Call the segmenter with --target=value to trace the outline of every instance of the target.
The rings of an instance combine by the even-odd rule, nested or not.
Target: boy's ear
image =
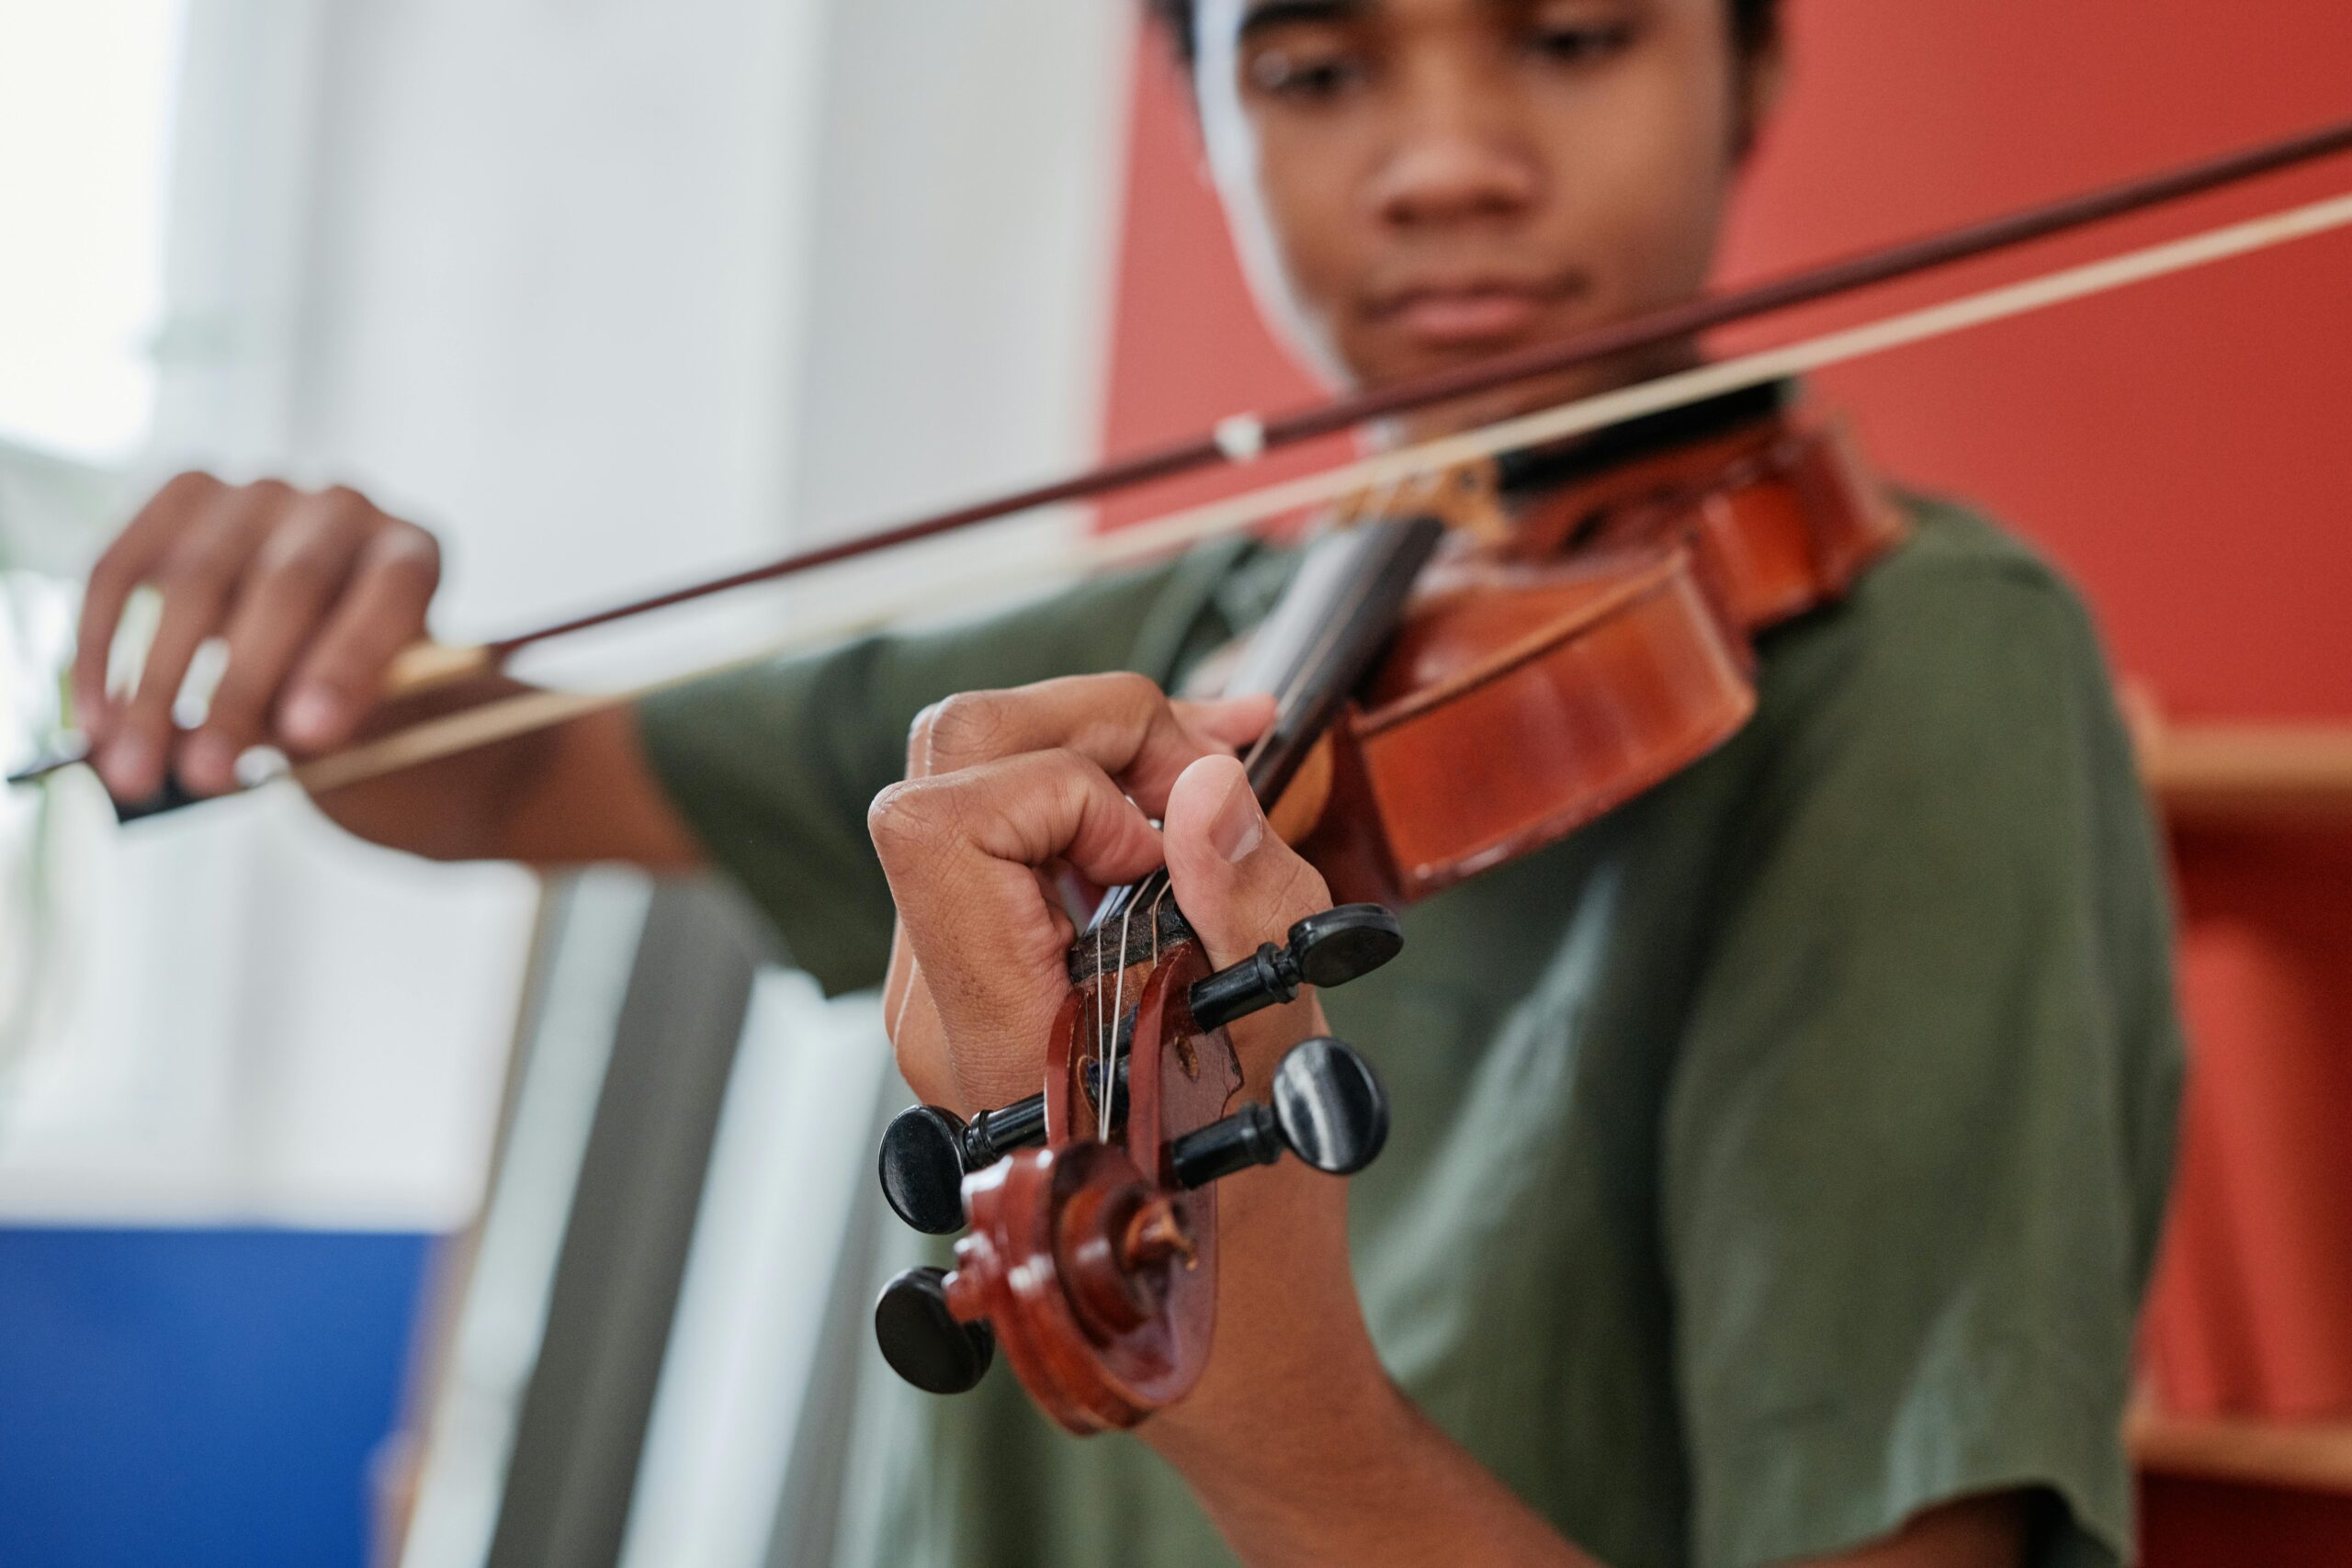
[[[1778,110],[1787,81],[1787,54],[1777,35],[1756,47],[1741,66],[1734,156],[1743,163],[1752,155],[1766,127]]]

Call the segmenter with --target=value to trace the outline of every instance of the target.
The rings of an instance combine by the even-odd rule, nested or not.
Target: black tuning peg
[[[1176,1184],[1191,1190],[1250,1167],[1273,1163],[1287,1150],[1316,1169],[1337,1175],[1351,1175],[1370,1164],[1385,1143],[1390,1114],[1385,1093],[1370,1066],[1351,1046],[1330,1037],[1316,1037],[1290,1050],[1274,1070],[1272,1105],[1252,1103],[1229,1116],[1178,1138],[1169,1150]]]
[[[1035,1095],[996,1110],[980,1111],[968,1124],[949,1110],[920,1104],[899,1113],[887,1126],[878,1153],[879,1178],[886,1200],[903,1223],[927,1234],[950,1235],[963,1228],[962,1179],[969,1172],[987,1168],[1016,1149],[1044,1142],[1046,1122],[1044,1096]],[[1114,1119],[1124,1116],[1127,1059],[1122,1056],[1116,1075],[1117,1095],[1113,1106]]]
[[[1401,950],[1403,940],[1396,915],[1376,903],[1344,905],[1301,920],[1291,928],[1285,947],[1263,942],[1255,953],[1193,984],[1188,997],[1194,1020],[1204,1031],[1218,1028],[1267,1007],[1294,999],[1302,984],[1329,987],[1342,985],[1385,964]]]
[[[987,1168],[1013,1149],[1042,1141],[1045,1130],[1044,1097],[1035,1096],[1000,1109],[979,1112],[969,1124],[944,1108],[919,1104],[898,1114],[887,1127],[879,1151],[879,1177],[887,1201],[902,1221],[921,1232],[949,1235],[963,1227],[962,1181],[967,1171]]]
[[[915,1387],[941,1395],[967,1392],[978,1384],[993,1361],[995,1337],[984,1325],[961,1323],[953,1316],[947,1304],[944,1270],[928,1266],[907,1269],[892,1279],[882,1291],[875,1309],[875,1331],[883,1356],[896,1372]]]

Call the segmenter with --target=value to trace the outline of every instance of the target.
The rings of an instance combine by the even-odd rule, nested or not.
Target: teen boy
[[[2130,1555],[2130,1494],[2117,1435],[2132,1329],[2167,1183],[2178,1056],[2156,856],[2092,631],[2074,597],[2032,556],[1967,513],[1912,501],[1913,536],[1847,600],[1767,638],[1757,719],[1717,754],[1561,844],[1409,910],[1404,958],[1329,1000],[1329,1023],[1374,1059],[1397,1106],[1392,1147],[1351,1190],[1279,1168],[1228,1183],[1219,1339],[1203,1387],[1133,1439],[1062,1439],[1002,1375],[956,1402],[874,1389],[854,1556],[879,1563],[1494,1563],[1969,1565],[2119,1562]],[[1058,853],[1115,881],[1164,854],[1214,957],[1229,960],[1321,901],[1321,883],[1265,829],[1227,752],[1265,717],[1251,704],[1171,705],[1159,694],[1262,612],[1281,561],[1234,544],[951,635],[880,638],[762,669],[322,800],[355,832],[431,855],[722,866],[759,897],[796,958],[834,989],[876,983],[904,920],[889,995],[901,1065],[917,1092],[971,1111],[1031,1087],[1065,927],[1027,868]],[[1378,385],[1685,298],[1702,286],[1740,161],[1768,112],[1781,57],[1770,0],[1204,0],[1167,7],[1194,75],[1205,147],[1267,307],[1337,378]],[[242,746],[331,747],[362,723],[384,661],[422,629],[436,571],[430,539],[354,497],[185,478],[136,519],[93,578],[77,691],[115,792],[224,787]],[[138,581],[165,586],[163,626],[138,692],[109,706],[98,656]],[[229,671],[203,729],[173,738],[168,700],[198,641],[227,636]],[[1414,423],[1437,429],[1666,367],[1667,355]],[[1252,1029],[1252,1065],[1318,1021],[1309,1001]]]

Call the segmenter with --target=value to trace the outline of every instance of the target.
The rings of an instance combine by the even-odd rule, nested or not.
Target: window
[[[146,437],[154,400],[155,372],[147,348],[160,316],[162,233],[173,93],[184,0],[106,0],[97,4],[0,0],[0,229],[8,238],[0,247],[0,439],[88,459],[111,462],[130,457]]]

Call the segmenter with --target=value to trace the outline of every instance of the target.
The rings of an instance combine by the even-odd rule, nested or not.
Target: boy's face
[[[1724,0],[1198,0],[1197,87],[1208,155],[1261,298],[1333,377],[1373,387],[1551,339],[1688,298],[1704,284],[1741,141],[1753,82],[1732,40]],[[1457,424],[1609,385],[1657,367],[1621,364],[1445,412],[1442,424]]]

